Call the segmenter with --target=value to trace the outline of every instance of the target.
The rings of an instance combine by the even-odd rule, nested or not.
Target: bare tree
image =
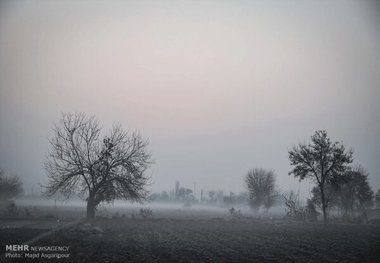
[[[288,194],[284,194],[283,197],[285,201],[285,205],[286,217],[291,219],[298,220],[305,220],[306,215],[305,213],[305,209],[300,199],[300,195],[299,191],[295,193],[292,189]]]
[[[18,177],[14,175],[12,176],[6,176],[2,170],[0,168],[0,200],[7,200],[9,199],[17,196],[23,192],[22,183]]]
[[[293,174],[295,177],[299,177],[301,181],[306,178],[311,178],[316,183],[321,195],[321,203],[324,221],[327,224],[327,215],[326,211],[328,202],[325,195],[325,187],[328,182],[332,183],[348,169],[347,164],[352,162],[353,151],[351,150],[347,151],[342,143],[336,142],[332,143],[327,136],[327,131],[321,130],[316,132],[311,138],[311,143],[307,144],[301,142],[298,146],[294,146],[289,152],[290,165],[294,166],[293,170],[289,172],[289,175]]]
[[[268,210],[274,203],[276,195],[275,186],[275,175],[273,171],[267,171],[261,168],[256,168],[249,171],[246,176],[245,180],[247,188],[249,192],[249,203],[252,208],[257,210],[263,205]]]
[[[283,197],[285,201],[285,205],[286,217],[293,220],[300,221],[305,221],[307,220],[313,222],[317,221],[319,213],[318,213],[316,209],[315,204],[311,199],[307,199],[306,203],[306,207],[303,203],[300,198],[300,193],[299,191],[295,192],[291,190],[288,194],[284,194]]]
[[[134,201],[140,201],[147,197],[148,193],[145,188],[150,179],[143,174],[150,165],[151,156],[146,150],[147,143],[138,132],[129,132],[122,129],[120,125],[114,125],[107,136],[102,136],[100,125],[94,116],[89,117],[82,113],[74,114],[63,114],[59,123],[54,125],[54,135],[49,141],[51,147],[46,160],[45,165],[49,180],[46,190],[46,195],[52,195],[58,192],[69,198],[73,193],[78,193],[87,200],[87,217],[91,218],[95,216],[96,207],[102,202],[110,202],[116,199],[122,199]]]

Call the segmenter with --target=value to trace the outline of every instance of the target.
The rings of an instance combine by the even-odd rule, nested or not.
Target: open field
[[[372,261],[380,254],[377,250],[380,246],[380,228],[372,226],[333,225],[324,230],[322,226],[316,226],[308,224],[274,224],[256,221],[193,220],[124,220],[110,219],[106,220],[98,220],[92,223],[96,231],[88,230],[82,225],[43,241],[41,244],[50,245],[68,245],[72,248],[73,258],[79,262],[114,262],[118,261],[149,262],[228,262],[261,261],[274,262],[290,262],[294,261],[305,262],[337,261],[358,262]]]
[[[133,220],[130,216],[131,210],[124,211],[127,215],[123,217],[114,218],[108,217],[98,218],[89,222],[83,222],[64,230],[55,233],[36,242],[34,246],[69,246],[70,259],[60,259],[59,262],[374,262],[380,257],[380,225],[376,224],[361,225],[345,224],[332,224],[325,228],[321,224],[301,223],[289,222],[280,218],[274,219],[261,219],[250,217],[239,219],[234,219],[218,210],[208,212],[191,208],[192,209],[169,209],[157,211],[153,218],[145,219],[137,217]],[[11,229],[1,229],[2,245],[11,242],[18,244],[22,241],[20,229],[27,229],[24,240],[28,239],[39,231],[31,226],[18,228]],[[54,259],[45,259],[47,263]]]

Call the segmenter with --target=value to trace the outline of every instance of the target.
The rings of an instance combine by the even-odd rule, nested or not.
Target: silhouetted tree
[[[306,178],[311,178],[316,184],[320,192],[321,200],[321,205],[323,214],[324,222],[327,223],[327,215],[326,211],[328,203],[325,194],[325,187],[328,182],[332,183],[348,169],[346,165],[352,162],[353,150],[346,151],[344,145],[338,142],[332,143],[327,136],[327,132],[323,130],[315,132],[315,133],[311,138],[311,143],[307,144],[301,143],[297,146],[295,146],[289,152],[290,165],[294,166],[293,170],[289,172],[289,175],[293,174],[295,177],[299,177],[301,181]]]
[[[252,208],[257,210],[263,205],[268,210],[274,203],[276,195],[275,188],[275,175],[273,171],[267,171],[260,168],[256,168],[249,171],[246,176],[245,180],[247,188],[249,192],[249,203]]]
[[[22,183],[19,178],[15,175],[11,176],[6,176],[2,170],[0,168],[0,200],[7,200],[11,198],[15,197],[19,195],[23,192]]]
[[[63,114],[59,124],[54,125],[54,134],[50,141],[50,148],[45,165],[49,180],[45,194],[52,195],[59,192],[68,197],[77,192],[87,200],[87,217],[91,218],[95,216],[96,207],[102,202],[110,202],[116,199],[122,199],[136,201],[140,201],[146,197],[148,193],[145,188],[149,180],[144,174],[150,163],[150,154],[146,151],[147,141],[143,141],[139,133],[124,131],[120,125],[114,125],[108,136],[102,136],[99,124],[94,116],[88,117],[82,113],[78,114]]]
[[[372,206],[374,194],[370,187],[368,180],[369,174],[363,167],[359,166],[346,172],[343,178],[343,184],[339,185],[338,190],[341,208],[346,212],[344,213],[350,212],[352,213],[355,208],[361,210]]]
[[[338,208],[343,212],[345,216],[352,215],[355,209],[359,210],[363,210],[373,205],[373,200],[374,194],[370,187],[368,180],[369,175],[367,171],[360,166],[359,166],[345,172],[343,176],[339,178],[332,183],[327,183],[325,189],[325,194],[327,202],[330,207],[334,206]],[[317,188],[312,189],[313,197],[313,202],[321,204],[321,197],[320,193]]]

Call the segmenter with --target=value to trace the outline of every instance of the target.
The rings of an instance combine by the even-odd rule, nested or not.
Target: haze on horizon
[[[43,165],[53,122],[58,122],[62,112],[82,112],[96,115],[106,130],[116,121],[127,128],[140,130],[144,138],[150,139],[149,148],[155,161],[150,170],[153,192],[172,189],[177,179],[185,187],[209,190],[244,191],[243,177],[250,168],[261,167],[275,170],[279,189],[308,191],[310,186],[289,176],[288,148],[299,142],[308,141],[315,130],[326,129],[332,140],[337,140],[354,149],[354,164],[360,164],[370,172],[370,184],[375,191],[380,188],[380,105],[380,5],[374,1],[92,1],[1,1],[0,6],[0,167],[7,173],[15,173],[22,178],[26,193],[46,181]]]

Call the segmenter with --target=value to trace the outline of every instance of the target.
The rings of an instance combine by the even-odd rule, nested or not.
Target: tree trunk
[[[95,216],[95,212],[96,206],[94,198],[92,194],[90,194],[87,200],[87,218],[94,218]]]
[[[327,223],[327,217],[326,208],[327,208],[325,196],[324,191],[324,187],[322,186],[320,186],[321,196],[322,209],[323,215],[323,219],[325,226]]]

